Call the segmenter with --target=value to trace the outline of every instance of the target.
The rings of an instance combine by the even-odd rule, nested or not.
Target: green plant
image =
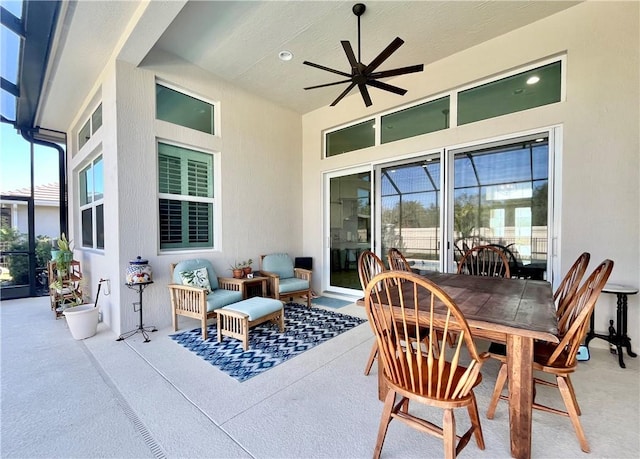
[[[70,262],[72,261],[73,257],[71,245],[71,241],[67,240],[65,233],[62,233],[60,237],[57,242],[57,245],[59,250],[56,256],[55,260],[56,264],[56,268],[58,272],[58,277],[64,276],[69,270]]]
[[[248,259],[240,262],[236,261],[235,263],[231,264],[230,265],[230,269],[233,270],[237,270],[237,269],[241,270],[246,267],[250,267],[253,262],[253,260],[252,259]]]

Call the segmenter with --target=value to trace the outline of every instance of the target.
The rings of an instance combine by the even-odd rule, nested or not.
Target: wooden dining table
[[[533,352],[534,340],[558,343],[556,312],[551,284],[545,281],[525,279],[507,279],[495,277],[485,277],[456,274],[432,273],[424,276],[442,288],[454,301],[465,317],[474,337],[505,343],[509,376],[509,414],[511,455],[518,459],[531,457],[532,414],[533,393]],[[379,397],[386,393],[386,385],[379,370]],[[425,314],[430,310],[428,302],[425,306]],[[407,294],[413,295],[408,291],[403,291],[407,300]]]

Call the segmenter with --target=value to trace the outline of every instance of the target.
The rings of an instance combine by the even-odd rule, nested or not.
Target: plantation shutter
[[[213,163],[211,155],[165,144],[159,144],[158,166],[159,170],[159,191],[162,195],[159,201],[160,227],[160,241],[161,249],[198,247],[213,247]]]

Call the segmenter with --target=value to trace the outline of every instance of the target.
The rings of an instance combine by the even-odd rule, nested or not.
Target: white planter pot
[[[93,306],[95,304],[87,304],[65,309],[63,313],[66,318],[68,326],[74,339],[79,340],[91,337],[95,335],[97,331],[98,320],[99,316],[99,308]]]

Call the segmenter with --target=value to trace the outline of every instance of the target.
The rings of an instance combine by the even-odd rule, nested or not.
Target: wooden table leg
[[[532,418],[533,386],[533,339],[521,336],[507,335],[507,363],[508,367],[510,436],[511,453],[513,458],[522,459],[529,459],[531,454]]]

